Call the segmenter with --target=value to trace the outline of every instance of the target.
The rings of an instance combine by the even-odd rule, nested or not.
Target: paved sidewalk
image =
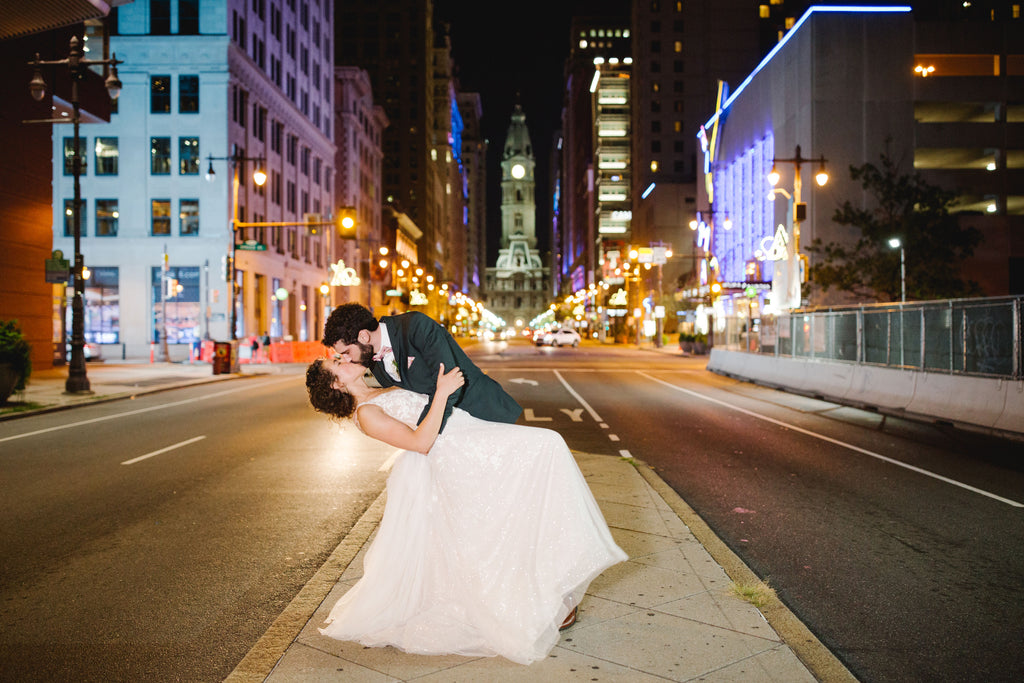
[[[241,376],[278,373],[282,367],[269,364],[242,365],[240,374],[213,375],[210,363],[169,362],[151,363],[140,360],[87,362],[86,376],[90,384],[91,393],[77,394],[65,394],[65,384],[68,374],[67,366],[32,371],[26,389],[11,396],[7,405],[0,406],[0,420],[32,413],[58,410],[88,404],[118,399],[200,383],[236,379]]]
[[[731,585],[755,586],[759,580],[717,537],[674,491],[643,463],[614,456],[576,453],[577,460],[618,542],[631,558],[595,579],[582,603],[578,623],[565,632],[549,658],[527,667],[500,658],[430,657],[404,654],[392,648],[368,648],[323,637],[317,632],[331,606],[361,575],[363,554],[379,523],[386,500],[383,492],[326,562],[226,680],[277,683],[331,681],[654,681],[833,682],[857,680],[776,598],[759,609],[731,593]],[[66,367],[33,372],[26,390],[12,397],[13,406],[0,407],[0,419],[122,398],[194,384],[284,371],[284,367],[269,364],[243,365],[239,375],[213,375],[210,364],[126,362],[97,363],[86,366],[92,394],[65,395]],[[678,348],[649,349],[680,356]]]
[[[385,493],[376,500],[329,559],[227,679],[231,683],[265,681],[269,683],[435,681],[453,682],[618,681],[728,681],[798,683],[802,681],[852,681],[856,680],[776,598],[761,610],[731,593],[731,585],[755,585],[758,579],[722,544],[691,509],[645,464],[613,456],[576,453],[576,458],[620,546],[631,558],[596,578],[582,602],[578,623],[565,632],[549,658],[526,667],[498,658],[409,655],[392,648],[369,648],[324,637],[318,630],[333,605],[361,576],[363,556],[384,513]]]

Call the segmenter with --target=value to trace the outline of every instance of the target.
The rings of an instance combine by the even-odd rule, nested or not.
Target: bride
[[[545,658],[558,641],[560,628],[575,623],[576,609],[590,582],[608,567],[628,558],[613,540],[603,517],[566,444],[557,431],[484,421],[456,408],[440,436],[439,431],[447,397],[464,383],[460,369],[439,370],[436,393],[422,422],[416,425],[428,397],[405,390],[369,388],[362,379],[365,368],[337,356],[313,362],[307,370],[306,383],[313,408],[337,419],[352,417],[363,433],[403,450],[387,480],[388,501],[377,535],[365,556],[363,577],[334,606],[321,633],[335,639],[355,641],[373,647],[391,645],[409,653],[504,657],[524,665]]]

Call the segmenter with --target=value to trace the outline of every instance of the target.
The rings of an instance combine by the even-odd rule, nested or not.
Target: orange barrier
[[[269,354],[269,361],[275,363],[309,363],[318,358],[326,357],[329,350],[318,341],[293,341],[291,342],[275,342],[270,345]]]

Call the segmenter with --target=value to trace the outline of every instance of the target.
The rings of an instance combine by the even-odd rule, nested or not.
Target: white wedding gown
[[[390,645],[410,653],[501,656],[524,665],[544,658],[559,640],[558,626],[583,596],[589,583],[608,567],[628,558],[613,540],[601,512],[562,437],[552,430],[482,421],[456,408],[428,455],[405,451],[397,458],[387,482],[387,504],[377,535],[365,556],[363,577],[333,607],[321,634],[374,647]],[[413,427],[427,401],[426,396],[395,388],[369,400],[391,415]]]

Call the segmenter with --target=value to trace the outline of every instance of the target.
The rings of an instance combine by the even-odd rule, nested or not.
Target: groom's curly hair
[[[331,312],[325,323],[322,343],[329,348],[339,341],[347,345],[355,343],[361,330],[366,330],[372,332],[379,327],[379,322],[367,308],[357,303],[349,303],[338,306]]]
[[[333,386],[335,378],[323,365],[323,359],[317,359],[307,368],[306,379],[306,385],[311,405],[318,411],[338,419],[343,419],[351,416],[355,408],[355,400],[351,394],[337,389]]]

